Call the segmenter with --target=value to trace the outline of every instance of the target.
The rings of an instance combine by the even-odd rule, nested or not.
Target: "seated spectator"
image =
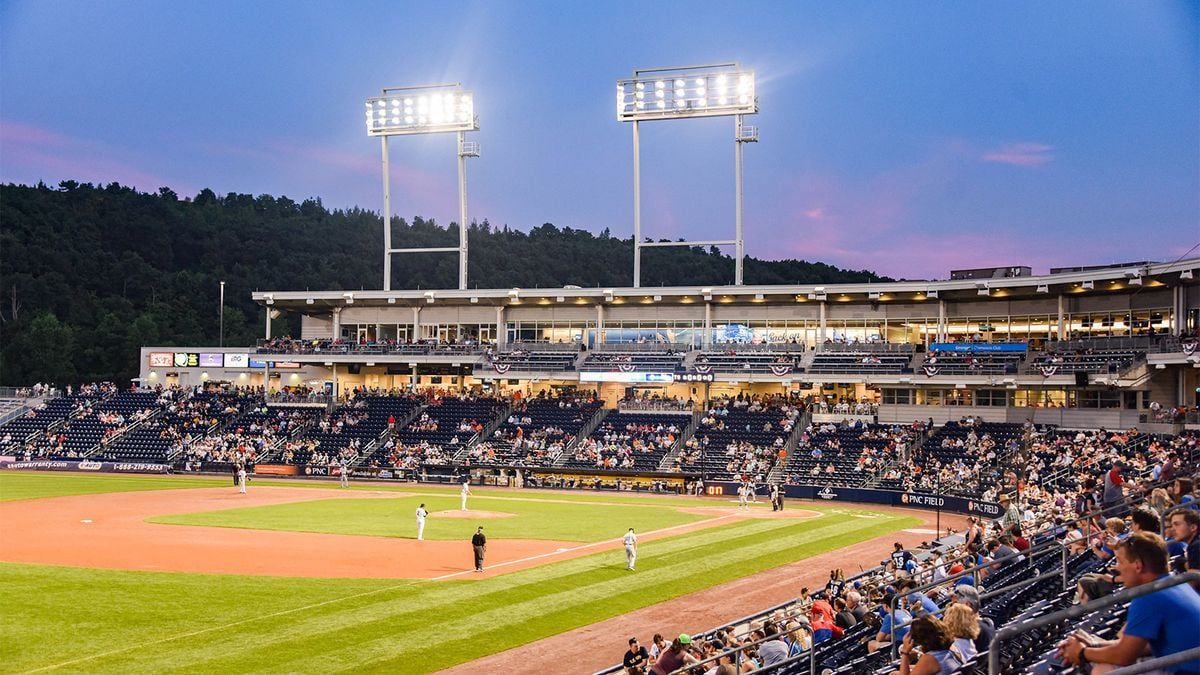
[[[1074,665],[1095,664],[1131,665],[1144,656],[1162,657],[1200,647],[1200,595],[1186,585],[1180,584],[1132,600],[1129,605],[1125,625],[1118,640],[1089,640],[1073,633],[1059,647],[1060,656]],[[1126,588],[1134,588],[1166,577],[1168,567],[1167,548],[1161,537],[1147,533],[1137,533],[1120,542],[1116,550],[1116,568]],[[1200,658],[1170,667],[1174,671],[1200,672]]]
[[[991,641],[995,633],[995,625],[991,618],[979,616],[980,602],[979,590],[974,586],[967,584],[961,584],[954,587],[951,599],[952,603],[968,607],[974,613],[976,623],[979,628],[979,633],[974,640],[976,654],[988,650]]]
[[[901,675],[947,675],[958,672],[966,659],[960,654],[954,644],[956,640],[943,622],[932,616],[923,616],[915,620],[903,641],[900,651],[900,668],[897,672]]]
[[[764,637],[770,638],[758,645],[758,653],[764,667],[773,665],[787,659],[789,655],[789,647],[781,638],[778,625],[772,621],[768,621],[763,627]]]
[[[911,614],[898,606],[892,613],[887,609],[892,606],[892,602],[895,596],[889,592],[882,599],[880,610],[883,620],[879,630],[874,639],[868,643],[868,652],[874,652],[891,644],[892,630],[894,625],[897,639],[901,639],[906,636],[909,631],[912,618]]]
[[[661,652],[656,662],[652,667],[650,672],[654,675],[668,675],[686,665],[696,664],[699,660],[688,650],[692,642],[690,635],[682,634],[672,641],[669,647]]]
[[[955,603],[947,607],[943,618],[947,628],[954,639],[954,646],[965,661],[974,658],[978,652],[975,641],[980,635],[979,617],[967,604]]]
[[[649,654],[646,648],[639,645],[637,638],[630,638],[628,642],[629,648],[624,656],[623,663],[626,675],[645,675],[649,662]]]

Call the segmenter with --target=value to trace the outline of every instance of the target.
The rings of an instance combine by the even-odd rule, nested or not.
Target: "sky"
[[[951,268],[1028,265],[1043,274],[1049,267],[1179,258],[1200,241],[1200,4],[1191,0],[1126,2],[604,2],[515,0],[508,2],[78,2],[0,0],[0,182],[118,182],[152,192],[165,185],[186,196],[201,190],[320,198],[327,207],[382,209],[380,146],[365,131],[362,102],[385,86],[457,81],[474,92],[482,156],[468,162],[469,218],[525,230],[546,223],[627,237],[632,234],[632,129],[615,116],[615,82],[641,68],[735,61],[756,73],[760,113],[745,122],[759,127],[760,142],[745,147],[745,237],[747,254],[766,259],[799,258],[906,278],[946,278]],[[734,225],[734,143],[731,117],[641,124],[642,234],[651,238],[731,239]],[[390,156],[393,213],[450,222],[458,219],[454,138],[445,134],[393,139]]]

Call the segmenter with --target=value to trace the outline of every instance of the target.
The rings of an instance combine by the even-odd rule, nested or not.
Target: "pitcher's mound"
[[[456,510],[446,510],[429,513],[431,517],[444,518],[471,519],[493,519],[515,517],[514,513],[492,511],[478,510],[473,509],[468,511]]]

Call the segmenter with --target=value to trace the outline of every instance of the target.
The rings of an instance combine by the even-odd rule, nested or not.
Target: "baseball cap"
[[[690,644],[692,641],[691,637],[687,634],[681,633],[677,638],[680,644],[685,645]]]
[[[957,563],[948,568],[948,574],[952,575],[960,573],[966,570],[962,564]]]

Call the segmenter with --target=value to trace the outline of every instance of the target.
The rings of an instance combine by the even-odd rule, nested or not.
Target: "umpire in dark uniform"
[[[475,572],[483,572],[483,563],[486,550],[486,537],[483,533],[483,529],[481,525],[471,539],[474,554]]]

